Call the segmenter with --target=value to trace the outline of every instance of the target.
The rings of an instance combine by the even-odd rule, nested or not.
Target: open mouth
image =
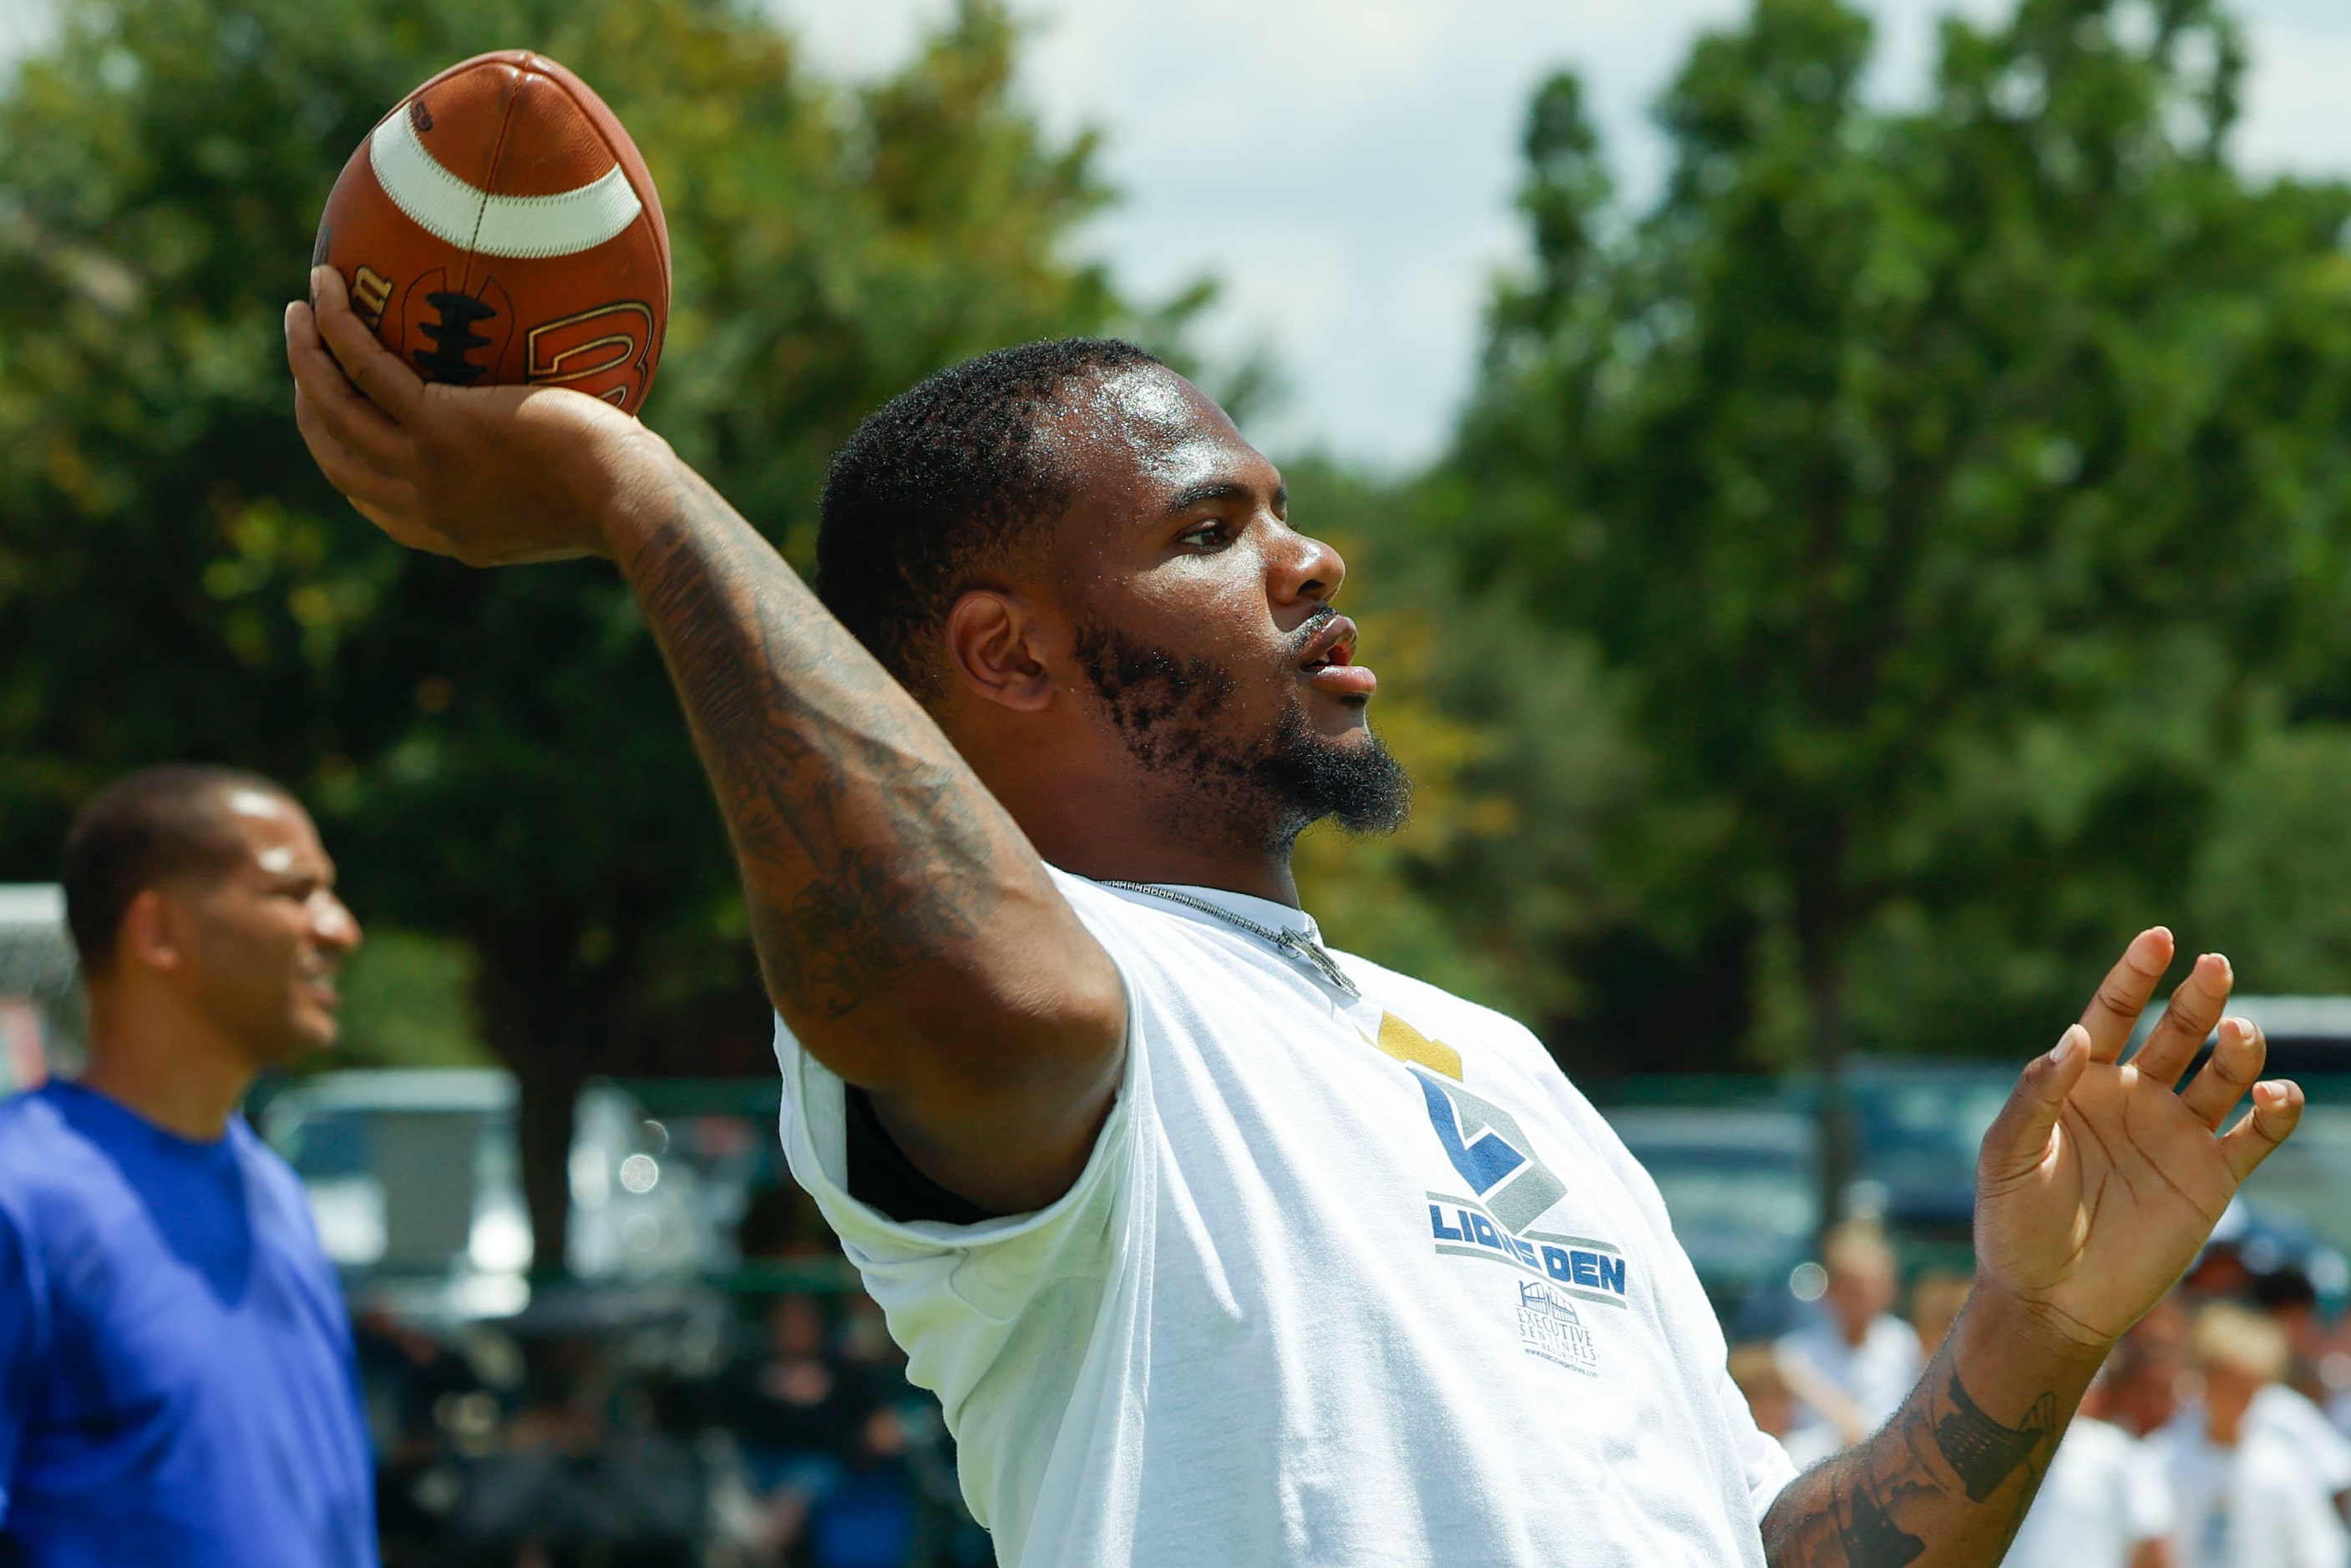
[[[1322,619],[1318,629],[1306,644],[1300,663],[1301,668],[1310,671],[1335,666],[1343,667],[1352,664],[1353,649],[1359,635],[1354,623],[1348,617],[1332,613]]]
[[[1376,679],[1369,669],[1353,663],[1359,632],[1354,623],[1346,616],[1331,614],[1307,643],[1298,668],[1313,684],[1333,695],[1353,698],[1367,697],[1376,689]]]

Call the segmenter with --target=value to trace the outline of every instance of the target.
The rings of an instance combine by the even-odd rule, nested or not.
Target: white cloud
[[[1562,64],[1580,70],[1623,185],[1636,197],[1656,189],[1666,154],[1647,111],[1700,28],[1736,21],[1747,0],[1015,0],[1035,22],[1024,61],[1024,91],[1058,130],[1092,124],[1107,131],[1103,169],[1123,198],[1085,237],[1136,296],[1163,296],[1206,273],[1224,280],[1226,296],[1209,325],[1211,343],[1231,349],[1270,344],[1293,396],[1255,435],[1279,450],[1319,442],[1358,458],[1401,467],[1438,451],[1470,377],[1490,275],[1520,253],[1520,234],[1511,208],[1523,109],[1537,81]],[[2238,149],[2250,168],[2314,174],[2351,172],[2351,125],[2340,100],[2351,70],[2351,6],[2343,0],[2240,0],[2253,61]],[[828,67],[862,76],[887,70],[951,11],[951,0],[768,0]],[[1917,92],[1931,62],[1938,18],[1948,11],[1996,18],[2013,0],[1862,0],[1879,29],[1874,94],[1895,100]],[[37,45],[49,22],[49,0],[0,0],[0,61]]]
[[[1624,184],[1635,194],[1655,189],[1665,155],[1647,110],[1699,29],[1736,20],[1748,0],[1194,0],[1181,6],[1132,0],[1029,0],[1037,24],[1025,67],[1027,90],[1052,125],[1106,129],[1105,171],[1125,197],[1089,236],[1130,289],[1148,297],[1210,272],[1227,284],[1211,337],[1228,346],[1270,343],[1294,396],[1258,436],[1280,449],[1317,441],[1366,460],[1402,466],[1437,451],[1469,379],[1489,275],[1517,254],[1520,237],[1510,206],[1523,106],[1541,76],[1565,63],[1582,72]],[[2338,0],[2254,0],[2242,6],[2254,54],[2241,154],[2256,168],[2336,173],[2351,168],[2351,125],[2340,112],[2341,82],[2351,78],[2351,8]],[[777,0],[827,62],[867,72],[903,56],[923,21],[945,15],[944,0]],[[1867,0],[1880,36],[1873,92],[1898,100],[1923,84],[1944,12],[1995,18],[2008,0]]]

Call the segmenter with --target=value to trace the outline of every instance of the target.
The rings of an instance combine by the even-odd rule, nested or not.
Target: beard
[[[1367,732],[1348,741],[1332,740],[1316,732],[1302,696],[1293,687],[1273,724],[1255,735],[1237,734],[1222,717],[1242,685],[1228,667],[1205,657],[1178,657],[1105,627],[1082,629],[1074,652],[1132,755],[1171,791],[1195,833],[1249,848],[1288,851],[1306,827],[1330,817],[1355,835],[1394,833],[1409,816],[1412,789],[1409,775],[1378,737]]]

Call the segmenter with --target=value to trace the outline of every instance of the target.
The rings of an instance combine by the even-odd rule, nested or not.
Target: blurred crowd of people
[[[2325,1314],[2307,1276],[2290,1263],[2256,1273],[2231,1242],[2216,1240],[2178,1290],[2130,1333],[2085,1396],[2005,1562],[2012,1568],[2351,1568],[2351,1322]],[[1966,1276],[1928,1270],[1910,1283],[1907,1316],[1894,1311],[1903,1296],[1896,1251],[1875,1224],[1855,1221],[1833,1231],[1822,1252],[1826,1284],[1811,1316],[1789,1334],[1733,1347],[1730,1370],[1764,1428],[1782,1439],[1802,1468],[1864,1439],[1895,1413],[1940,1345],[1967,1298]]]
[[[380,1462],[379,1505],[386,1568],[931,1568],[991,1564],[987,1538],[962,1509],[950,1440],[934,1400],[909,1384],[876,1304],[858,1291],[787,1289],[632,1316],[593,1303],[556,1303],[506,1324],[434,1335],[382,1309],[362,1312],[357,1329],[361,1371]],[[2255,1275],[2228,1243],[2215,1243],[2179,1289],[2132,1332],[2085,1396],[2006,1561],[2014,1568],[2351,1568],[2351,1320],[2327,1317],[2307,1279],[2292,1266]],[[1896,1251],[1872,1224],[1836,1230],[1823,1247],[1824,1288],[1809,1318],[1783,1335],[1734,1345],[1729,1368],[1762,1425],[1805,1467],[1869,1436],[1907,1397],[1966,1301],[1967,1276],[1928,1269],[1903,1288]],[[796,1238],[769,1261],[806,1264],[818,1253]]]
[[[876,1303],[857,1290],[790,1288],[634,1303],[610,1295],[556,1296],[507,1323],[429,1333],[387,1309],[362,1310],[356,1324],[360,1375],[379,1460],[378,1503],[385,1568],[976,1568],[993,1562],[987,1536],[965,1511],[956,1482],[952,1445],[935,1399],[909,1383]],[[765,1252],[747,1235],[751,1261],[821,1271],[824,1260],[794,1245]]]

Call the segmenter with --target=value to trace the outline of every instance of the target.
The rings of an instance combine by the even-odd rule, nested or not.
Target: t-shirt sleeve
[[[810,1193],[886,1311],[902,1286],[918,1293],[938,1292],[993,1316],[1017,1312],[1029,1282],[1045,1270],[1094,1269],[1084,1249],[1106,1247],[1109,1238],[1098,1231],[1083,1231],[1085,1216],[1096,1219],[1125,1168],[1132,1068],[1085,1167],[1069,1191],[1042,1210],[962,1223],[938,1220],[898,1220],[852,1194],[848,1180],[847,1090],[841,1080],[801,1047],[781,1019],[777,1020],[776,1048],[784,1082],[780,1129],[786,1158],[796,1180]]]
[[[44,1293],[39,1287],[31,1256],[17,1229],[4,1210],[0,1211],[0,1528],[5,1528],[11,1510],[16,1468],[35,1396],[36,1373],[44,1357],[47,1326]]]
[[[775,1044],[782,1078],[781,1139],[791,1175],[816,1202],[907,1355],[909,1378],[935,1392],[964,1448],[967,1464],[1017,1463],[1037,1445],[972,1439],[966,1419],[1010,1425],[1056,1422],[1078,1384],[1118,1259],[1127,1214],[1138,1102],[1148,1098],[1143,1035],[1128,967],[1120,964],[1129,990],[1126,1064],[1117,1096],[1081,1174],[1067,1192],[1042,1210],[960,1224],[936,1219],[895,1220],[850,1192],[845,1085],[777,1021]],[[980,1499],[997,1491],[991,1479],[966,1473],[967,1498]],[[972,1400],[983,1383],[992,1391],[984,1403]],[[1096,927],[1116,961],[1117,947]],[[1073,896],[1082,919],[1089,907]]]

